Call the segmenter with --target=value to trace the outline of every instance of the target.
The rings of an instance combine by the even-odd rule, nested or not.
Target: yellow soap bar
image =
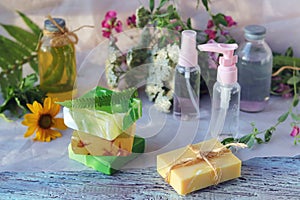
[[[118,136],[116,139],[109,141],[94,135],[89,134],[84,132],[78,131],[75,130],[72,135],[71,140],[71,145],[72,149],[75,154],[87,155],[100,156],[127,156],[131,154],[134,138],[134,134],[129,135],[125,132]],[[129,131],[131,132],[135,131],[135,129],[136,125],[134,124],[128,129],[133,129]]]
[[[208,163],[203,160],[198,161],[191,165],[187,166],[182,166],[174,168],[170,170],[172,166],[177,164],[184,160],[196,159],[196,154],[190,149],[186,147],[168,152],[157,156],[157,170],[160,175],[165,179],[169,172],[169,184],[174,188],[176,192],[182,195],[185,195],[191,192],[216,184],[216,180],[214,178],[215,175],[212,167]],[[219,177],[219,183],[239,177],[240,177],[241,173],[241,161],[230,151],[226,152],[208,159],[209,161],[216,170]],[[205,141],[192,146],[203,151],[210,151],[217,148],[224,146],[215,139],[210,139],[212,140]]]

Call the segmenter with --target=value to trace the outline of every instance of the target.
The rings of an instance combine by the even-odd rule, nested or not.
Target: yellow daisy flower
[[[49,97],[48,97],[43,101],[43,106],[35,100],[32,104],[27,104],[27,106],[30,110],[33,113],[26,114],[24,115],[24,119],[22,122],[23,125],[28,126],[27,132],[24,135],[24,137],[28,137],[31,136],[35,131],[37,136],[33,139],[35,140],[45,142],[49,142],[52,140],[50,139],[55,139],[62,136],[60,132],[56,130],[50,129],[53,128],[64,130],[68,128],[66,126],[64,123],[63,118],[53,118],[59,113],[60,109],[60,105],[56,104],[55,104],[53,99]]]

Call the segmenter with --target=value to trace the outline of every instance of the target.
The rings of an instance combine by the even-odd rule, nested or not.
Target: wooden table
[[[167,199],[252,199],[267,200],[272,199],[300,199],[300,156],[292,158],[282,157],[256,158],[243,162],[242,171],[242,177],[192,193],[186,196],[179,196],[158,174],[155,168],[137,169],[133,169],[119,172],[112,176],[108,176],[92,170],[78,172],[73,171],[61,172],[0,172],[0,199],[88,199],[98,199],[102,200],[109,199],[146,199],[153,200],[158,199],[160,200]]]

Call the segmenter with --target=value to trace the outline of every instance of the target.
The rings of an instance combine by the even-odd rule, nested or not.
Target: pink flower
[[[102,28],[109,29],[111,29],[111,24],[107,23],[110,21],[104,20],[102,22]]]
[[[291,89],[289,85],[282,83],[280,83],[279,86],[275,91],[276,92],[281,93],[284,98],[290,98],[292,95],[292,93],[288,91],[292,90]]]
[[[136,16],[134,13],[133,15],[128,17],[127,20],[127,25],[132,28],[136,27]]]
[[[231,16],[225,16],[225,20],[226,20],[228,28],[229,27],[231,27],[237,24],[232,18]]]
[[[214,25],[213,21],[212,20],[208,20],[207,27],[207,29],[211,29]]]
[[[221,30],[221,35],[225,36],[229,34],[229,31],[223,30]]]
[[[112,10],[110,11],[108,11],[105,16],[105,20],[115,19],[117,16],[117,12]]]
[[[203,31],[208,35],[209,39],[215,39],[216,37],[216,31],[211,30],[207,29],[208,30]]]
[[[115,28],[116,32],[119,32],[117,33],[122,32],[122,23],[119,19],[115,25]]]
[[[297,126],[293,126],[293,128],[290,134],[290,136],[295,137],[295,136],[299,135],[300,131],[300,128]]]
[[[112,31],[114,28],[117,33],[122,32],[122,22],[119,20],[117,20],[117,15],[116,11],[108,11],[105,16],[105,18],[102,22],[102,33],[103,37],[110,38],[111,33],[112,35]]]
[[[103,29],[102,33],[103,37],[110,38],[111,32],[109,31],[104,31]]]

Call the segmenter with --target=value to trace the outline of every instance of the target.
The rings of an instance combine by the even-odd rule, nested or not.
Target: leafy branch
[[[45,94],[35,83],[38,79],[37,77],[38,73],[37,52],[36,52],[40,35],[41,35],[41,29],[30,19],[24,14],[18,11],[17,12],[19,15],[30,30],[30,31],[25,30],[17,26],[0,23],[0,26],[13,38],[10,39],[0,35],[0,86],[4,102],[0,107],[0,114],[7,110],[11,111],[14,114],[18,115],[20,110],[24,113],[27,109],[26,104],[31,103],[35,100],[41,102]],[[23,78],[22,71],[24,65],[28,64],[33,69],[35,73]]]
[[[295,70],[293,70],[293,76],[288,79],[288,83],[293,84],[293,99],[291,104],[287,112],[283,113],[282,115],[278,117],[276,124],[275,124],[269,128],[261,131],[258,130],[254,123],[251,123],[252,127],[252,132],[240,138],[235,138],[231,137],[229,138],[225,138],[221,143],[226,144],[232,142],[238,142],[247,144],[249,148],[254,147],[255,143],[259,144],[268,143],[271,139],[273,133],[279,125],[286,121],[286,120],[289,116],[294,120],[291,124],[292,128],[293,127],[300,123],[300,114],[295,113],[294,111],[297,106],[298,106],[299,102],[298,90],[297,85],[299,82],[297,78],[299,77],[299,72]],[[300,145],[300,135],[298,134],[294,139],[294,143],[295,145],[299,143]],[[258,135],[262,135],[263,133],[263,138],[259,137],[258,136]]]
[[[116,92],[104,94],[100,95],[102,96],[87,97],[83,96],[76,99],[64,101],[65,102],[56,102],[59,104],[65,107],[70,108],[80,108],[80,109],[84,108],[91,109],[102,110],[103,107],[109,107],[118,105],[122,106],[118,110],[121,112],[125,112],[128,110],[131,99],[137,97],[137,93],[135,88],[130,88],[120,92]]]

